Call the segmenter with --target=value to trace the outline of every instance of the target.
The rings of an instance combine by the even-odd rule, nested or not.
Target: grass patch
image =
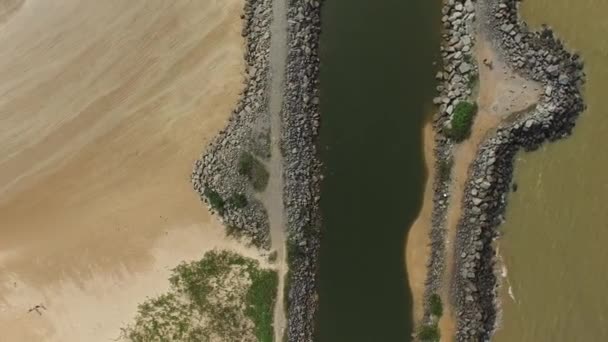
[[[212,208],[221,214],[224,212],[226,203],[219,193],[216,191],[212,189],[206,184],[204,188],[204,192],[203,193],[209,202]]]
[[[440,296],[437,294],[432,294],[430,297],[429,301],[430,311],[431,314],[437,317],[441,317],[443,313],[443,308]]]
[[[170,279],[170,290],[166,293],[140,304],[133,324],[122,329],[122,338],[135,342],[166,341],[210,341],[217,335],[228,341],[250,340],[254,338],[262,342],[271,342],[273,337],[272,316],[276,294],[278,279],[276,271],[265,269],[261,269],[258,262],[231,252],[221,251],[210,251],[199,261],[181,264],[173,270]],[[255,324],[252,328],[249,319]]]
[[[258,270],[253,272],[252,279],[252,284],[247,294],[246,300],[248,307],[245,313],[251,318],[255,325],[255,334],[259,342],[273,342],[273,309],[277,292],[278,280],[278,275],[276,271],[266,270]]]
[[[457,142],[460,142],[468,138],[470,134],[472,124],[477,111],[477,105],[473,103],[465,101],[461,101],[456,105],[451,122],[451,129],[449,130],[449,134],[450,138]]]
[[[251,154],[247,152],[241,153],[238,163],[238,173],[248,178],[252,185],[255,190],[259,192],[263,191],[266,187],[268,183],[269,178],[269,174],[262,163],[258,160]]]
[[[245,207],[248,205],[248,201],[246,196],[244,194],[240,193],[235,193],[231,195],[231,196],[228,200],[228,204],[236,208],[240,209]]]
[[[437,325],[422,325],[419,330],[417,336],[420,341],[429,342],[438,342],[440,339],[440,333],[439,329]]]

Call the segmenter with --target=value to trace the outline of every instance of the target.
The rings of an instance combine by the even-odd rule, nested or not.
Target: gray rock
[[[459,66],[458,70],[459,68],[460,73],[464,74],[468,73],[471,70],[472,66],[465,62],[462,62]]]

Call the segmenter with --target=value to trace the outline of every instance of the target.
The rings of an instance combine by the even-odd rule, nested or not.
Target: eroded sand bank
[[[192,165],[202,148],[225,123],[241,88],[242,76],[241,0],[165,1],[161,0],[61,1],[28,0],[0,24],[0,78],[0,253],[0,331],[6,341],[105,341],[119,337],[119,328],[133,318],[138,302],[167,289],[169,270],[183,260],[200,258],[205,250],[215,247],[238,249],[248,256],[257,257],[257,253],[225,239],[220,223],[211,217],[191,188],[189,177]],[[27,311],[38,303],[45,306],[40,315]]]

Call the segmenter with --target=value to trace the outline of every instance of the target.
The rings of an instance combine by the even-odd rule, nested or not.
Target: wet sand
[[[0,45],[5,47],[0,59],[0,178],[0,330],[7,341],[106,341],[118,337],[120,328],[134,316],[138,302],[167,290],[169,270],[183,260],[198,259],[208,249],[218,247],[236,249],[247,256],[259,258],[258,254],[224,238],[222,227],[200,202],[189,181],[192,164],[202,149],[224,125],[241,89],[243,64],[240,14],[243,5],[241,0],[213,1],[86,1],[66,0],[59,3],[40,0],[28,0],[0,24]],[[40,315],[27,311],[38,303],[45,306]]]
[[[419,214],[408,232],[406,240],[405,257],[408,279],[412,295],[413,309],[413,320],[415,325],[422,319],[423,311],[423,299],[425,288],[425,282],[427,275],[427,266],[431,251],[430,241],[431,218],[433,203],[433,184],[435,176],[434,171],[435,157],[433,152],[434,146],[434,134],[431,122],[427,122],[424,127],[423,132],[423,143],[424,157],[427,176],[423,198],[422,206]]]
[[[442,341],[451,341],[455,335],[456,321],[449,296],[449,286],[453,275],[454,257],[454,244],[458,222],[461,216],[464,190],[469,173],[469,169],[474,160],[479,146],[498,125],[513,114],[527,110],[538,102],[541,90],[540,85],[517,76],[499,59],[489,41],[479,34],[475,50],[475,56],[480,67],[479,72],[479,89],[477,97],[478,111],[473,124],[470,137],[454,147],[449,203],[446,221],[446,250],[445,269],[440,296],[444,305],[444,312],[439,322]],[[427,273],[422,271],[410,274],[410,286],[413,290],[415,317],[421,317],[422,309],[422,298],[424,291],[424,282]],[[431,223],[432,192],[427,188],[433,184],[428,182],[422,211],[411,229],[415,231],[424,231],[429,232]],[[423,266],[427,263],[415,265],[415,260],[419,262],[428,260],[429,248],[422,250],[415,248],[421,243],[409,243],[408,239],[407,251],[408,258],[426,252],[426,257],[417,256],[415,259],[407,260],[409,271],[411,262],[413,270]],[[492,61],[493,67],[489,69],[481,62],[485,59]],[[425,151],[427,163],[432,150],[425,146]]]

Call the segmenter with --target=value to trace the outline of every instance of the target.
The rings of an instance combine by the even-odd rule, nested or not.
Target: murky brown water
[[[528,0],[523,3],[523,15],[533,27],[547,22],[566,42],[569,47],[580,52],[585,59],[588,78],[585,94],[588,108],[579,121],[573,136],[564,141],[546,145],[539,152],[519,154],[514,178],[521,189],[510,196],[506,225],[501,229],[506,233],[501,242],[501,252],[508,268],[508,280],[503,288],[503,328],[496,334],[495,341],[608,341],[608,297],[604,294],[608,286],[608,274],[606,266],[608,259],[608,177],[608,154],[605,149],[608,139],[608,108],[603,101],[608,84],[608,22],[604,17],[608,10],[608,0]],[[515,301],[507,293],[510,285]]]

